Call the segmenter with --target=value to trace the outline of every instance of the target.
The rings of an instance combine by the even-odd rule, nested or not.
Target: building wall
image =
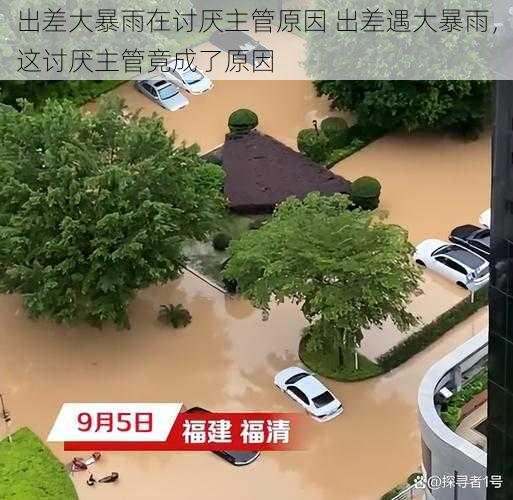
[[[420,426],[422,439],[422,460],[425,477],[436,481],[445,482],[445,486],[433,487],[425,492],[427,500],[485,500],[486,496],[485,478],[486,474],[486,453],[452,431],[442,422],[435,408],[434,397],[439,390],[451,381],[459,370],[465,371],[487,356],[487,346],[488,336],[485,330],[474,337],[439,361],[427,372],[420,385],[418,401]],[[481,478],[477,484],[482,487],[470,487],[469,481],[471,477]],[[462,483],[468,483],[465,487],[455,485],[450,482],[459,477]]]
[[[498,81],[495,87],[495,98],[492,185],[492,213],[491,228],[492,242],[490,284],[489,366],[488,465],[488,475],[502,475],[503,485],[500,489],[489,488],[488,500],[513,500],[513,146],[513,81]]]

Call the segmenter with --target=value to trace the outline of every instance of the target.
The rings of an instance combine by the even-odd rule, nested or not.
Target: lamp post
[[[318,121],[317,120],[313,120],[313,123],[312,121],[315,130],[318,136],[320,134],[319,131],[318,125]]]

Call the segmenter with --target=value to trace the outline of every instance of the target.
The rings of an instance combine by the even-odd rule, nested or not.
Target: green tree
[[[386,129],[404,128],[410,131],[420,128],[447,128],[466,133],[475,133],[480,127],[485,117],[489,115],[491,88],[491,83],[486,81],[327,81],[317,81],[315,85],[319,93],[327,95],[335,108],[347,110],[355,113],[361,125]]]
[[[27,105],[20,113],[6,106],[0,108],[0,173],[2,180],[0,191],[0,291],[23,294],[27,309],[35,317],[48,317],[59,322],[86,321],[97,326],[110,320],[123,327],[129,326],[127,307],[137,290],[175,278],[179,275],[185,262],[182,250],[184,241],[190,238],[203,239],[211,230],[224,204],[221,192],[223,174],[220,167],[203,162],[198,156],[197,149],[175,145],[173,137],[168,137],[161,120],[128,114],[120,100],[103,102],[97,114],[83,113],[68,102],[49,101],[39,113]]]
[[[419,291],[420,272],[411,259],[413,248],[407,239],[407,232],[398,226],[387,224],[382,213],[348,209],[350,202],[347,196],[337,194],[329,197],[314,193],[301,200],[290,198],[279,206],[269,221],[257,231],[248,232],[232,245],[232,256],[224,271],[224,278],[237,280],[239,291],[257,307],[267,312],[272,301],[282,302],[287,299],[298,304],[309,324],[309,349],[338,349],[340,363],[344,352],[355,352],[362,338],[362,330],[374,325],[381,325],[389,316],[400,330],[404,331],[415,323],[416,319],[406,308],[412,295]]]

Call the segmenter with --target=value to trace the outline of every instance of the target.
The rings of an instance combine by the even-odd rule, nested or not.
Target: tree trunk
[[[342,368],[344,365],[344,355],[342,347],[339,344],[338,347],[338,368]]]
[[[359,370],[358,357],[358,353],[356,349],[354,352],[354,363],[355,371],[357,371]]]

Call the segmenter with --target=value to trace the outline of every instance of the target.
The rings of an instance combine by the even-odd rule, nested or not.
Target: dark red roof
[[[351,193],[351,183],[343,178],[334,174],[323,166],[321,166],[269,136],[254,132],[241,137],[228,136],[222,149],[222,159],[226,175],[224,191],[231,209],[236,212],[249,214],[271,212],[277,204],[292,196],[303,198],[309,193],[316,191],[327,195],[335,193]]]

